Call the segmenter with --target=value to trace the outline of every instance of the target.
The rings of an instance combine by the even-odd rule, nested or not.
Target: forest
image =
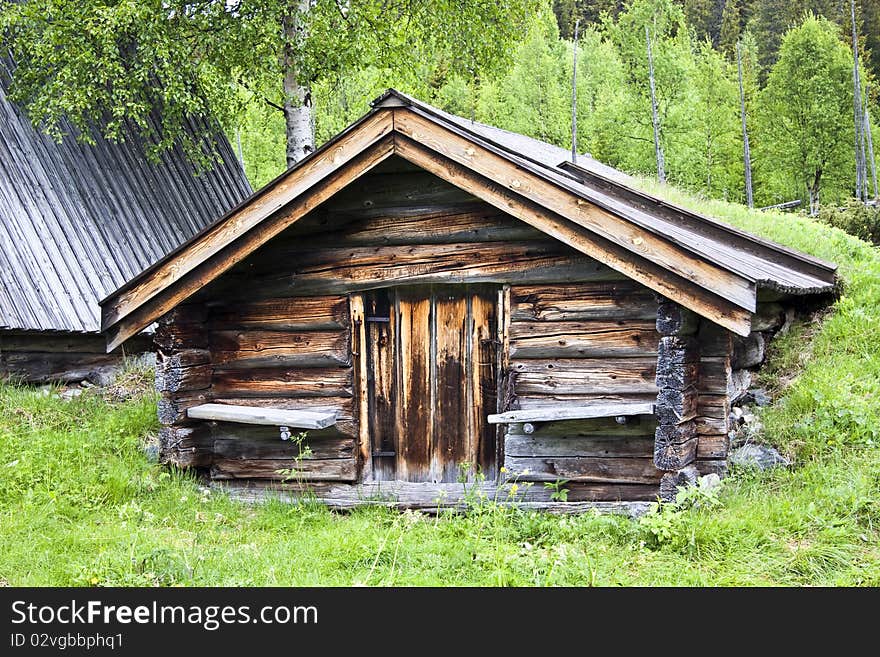
[[[668,183],[708,197],[745,203],[745,176],[736,49],[740,46],[745,107],[750,144],[755,206],[761,207],[800,199],[807,209],[811,189],[824,206],[840,206],[854,195],[855,177],[852,56],[848,2],[710,1],[637,0],[630,2],[556,0],[539,8],[523,25],[521,34],[497,61],[474,76],[454,71],[444,59],[412,61],[394,70],[372,67],[342,76],[328,76],[315,84],[317,142],[323,142],[365,111],[368,101],[393,85],[451,112],[570,148],[574,21],[580,20],[577,51],[577,148],[605,163],[633,174],[657,175],[652,129],[645,28],[651,29],[661,134]],[[230,137],[241,139],[241,151],[249,178],[258,187],[284,169],[284,118],[269,105],[256,103],[230,129]],[[880,89],[875,83],[880,64],[880,3],[870,0],[857,7],[862,91],[874,135],[878,135]],[[868,176],[868,197],[876,195]]]

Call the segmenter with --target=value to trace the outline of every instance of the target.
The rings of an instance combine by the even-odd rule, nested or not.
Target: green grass
[[[863,242],[799,216],[752,213],[739,206],[687,198],[671,190],[662,190],[669,197],[757,233],[838,263],[845,282],[843,295],[820,327],[801,327],[776,342],[766,378],[784,397],[763,413],[767,439],[795,458],[795,468],[760,474],[734,472],[719,494],[720,506],[698,505],[667,513],[649,523],[609,516],[556,517],[482,505],[463,515],[426,516],[371,509],[336,515],[318,506],[271,503],[251,507],[203,490],[195,480],[149,463],[140,450],[143,439],[157,429],[152,396],[112,403],[91,392],[68,403],[33,389],[0,385],[0,583],[27,585],[880,585],[880,253]]]

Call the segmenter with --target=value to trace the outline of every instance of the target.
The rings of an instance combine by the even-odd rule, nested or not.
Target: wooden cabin
[[[212,122],[194,117],[187,126],[188,134],[215,143],[219,158],[213,168],[199,173],[180,146],[162,155],[157,163],[148,157],[149,146],[131,129],[123,142],[112,142],[95,133],[93,145],[77,141],[73,126],[64,125],[66,136],[59,142],[35,128],[22,110],[6,96],[12,71],[8,61],[0,57],[0,379],[7,377],[30,382],[104,380],[117,368],[123,356],[152,351],[151,339],[138,334],[108,355],[100,331],[99,300],[201,230],[252,192],[228,142]]]
[[[339,508],[376,499],[403,507],[433,507],[460,502],[467,480],[504,499],[517,481],[516,501],[535,506],[655,499],[707,472],[725,471],[730,403],[745,369],[760,364],[765,341],[805,296],[828,294],[834,286],[836,267],[639,192],[626,176],[584,156],[572,165],[566,151],[538,141],[456,117],[392,90],[375,100],[368,114],[187,243],[124,285],[102,304],[103,327],[110,349],[155,321],[162,459],[238,489],[309,491]],[[567,503],[556,502],[553,487],[567,489]]]

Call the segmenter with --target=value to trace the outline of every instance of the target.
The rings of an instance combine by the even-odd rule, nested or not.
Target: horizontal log
[[[656,355],[658,336],[651,321],[643,320],[619,320],[614,322],[600,321],[566,322],[515,322],[510,325],[510,356],[516,358],[587,358],[645,356]]]
[[[653,404],[637,402],[628,403],[598,403],[589,405],[549,407],[539,409],[508,411],[503,413],[488,415],[489,424],[508,423],[547,422],[566,420],[583,420],[599,418],[653,415]]]
[[[160,319],[158,323],[159,328],[163,328],[173,324],[180,325],[184,324],[195,325],[200,325],[204,323],[207,316],[207,307],[201,303],[180,303],[163,315]]]
[[[726,475],[728,470],[728,463],[726,459],[697,459],[694,463],[699,475],[704,476],[710,474],[716,474],[722,477]]]
[[[183,349],[166,353],[160,351],[157,355],[156,360],[156,368],[164,370],[210,364],[211,360],[211,352],[206,349]]]
[[[332,411],[289,410],[285,409],[258,407],[238,406],[210,403],[189,408],[187,413],[190,418],[228,422],[276,426],[286,426],[298,429],[323,429],[336,423],[336,414]]]
[[[386,208],[403,207],[409,208],[429,205],[474,203],[477,199],[466,192],[422,170],[408,172],[398,172],[391,174],[374,173],[365,175],[351,183],[326,202],[325,208],[328,213],[354,213]]]
[[[271,396],[288,397],[352,397],[352,369],[341,368],[300,368],[296,369],[276,368],[267,368],[216,370],[214,374],[212,392],[219,397]]]
[[[628,279],[585,282],[575,285],[511,285],[511,322],[548,321],[621,320],[654,320],[656,311],[653,295],[648,289]]]
[[[729,430],[727,418],[715,418],[698,415],[694,420],[697,430],[698,435],[710,435],[719,434],[726,435]],[[702,408],[698,407],[698,412],[702,412]]]
[[[669,388],[664,388],[659,391],[655,411],[660,424],[674,425],[690,420],[697,416],[698,406],[698,395],[696,389],[692,387],[684,390],[677,390]]]
[[[502,504],[513,504],[525,509],[532,509],[557,513],[575,513],[593,509],[607,510],[637,508],[639,513],[647,510],[646,502],[655,501],[659,490],[657,485],[568,482],[563,486],[568,492],[567,502],[553,502],[550,497],[553,491],[541,485],[525,486],[519,485],[515,494],[510,495],[511,483],[498,487],[493,483],[418,483],[399,481],[383,481],[354,484],[332,482],[286,483],[253,480],[246,482],[232,482],[221,484],[235,498],[251,502],[288,492],[292,499],[304,492],[333,508],[348,509],[366,505],[379,505],[399,509],[419,509],[431,512],[442,509],[463,508],[477,491]],[[593,506],[585,503],[597,501],[644,501],[641,505],[616,507]]]
[[[622,437],[633,436],[649,436],[653,439],[656,420],[653,416],[631,416],[626,424],[618,424],[614,418],[599,418],[583,420],[572,420],[540,423],[532,434],[526,434],[522,424],[508,424],[506,435],[527,435],[534,438],[545,437],[559,437],[570,438],[613,435]]]
[[[348,364],[350,359],[350,333],[349,329],[299,332],[271,331],[254,329],[241,331],[213,331],[209,337],[215,366],[219,368],[268,367],[323,367]]]
[[[511,361],[511,369],[515,376],[514,391],[517,396],[543,394],[553,395],[646,393],[657,390],[654,380],[656,363],[654,358],[628,358],[624,359],[589,359],[525,360]]]
[[[189,367],[165,367],[157,363],[155,375],[155,389],[161,393],[174,393],[184,391],[201,390],[210,387],[212,378],[212,366],[208,364]]]
[[[0,331],[0,354],[8,352],[15,352],[73,354],[94,354],[106,357],[106,340],[103,335],[94,333],[76,333],[29,331]],[[152,336],[142,334],[125,341],[124,349],[126,356],[150,351],[152,347]],[[122,349],[117,349],[112,353],[118,357],[122,356]]]
[[[207,348],[207,342],[204,324],[176,323],[171,324],[165,323],[160,323],[155,330],[153,337],[153,342],[158,349],[165,352],[171,352],[183,349],[194,348]]]
[[[209,399],[209,394],[207,390],[198,391],[161,394],[157,402],[157,414],[161,425],[192,424],[198,421],[187,416],[187,410],[191,407],[206,403]]]
[[[698,406],[699,416],[708,418],[726,420],[730,413],[730,402],[727,395],[700,394],[698,397]]]
[[[279,397],[231,397],[219,396],[212,400],[217,403],[242,406],[265,407],[288,409],[327,410],[337,412],[337,425],[341,421],[351,421],[353,417],[353,399],[349,397],[293,397],[289,398]]]
[[[159,430],[160,458],[162,463],[182,468],[201,467],[206,467],[210,465],[213,459],[213,437],[208,426],[203,425],[188,427],[164,427]]]
[[[545,240],[543,233],[485,203],[479,202],[465,204],[401,206],[346,213],[330,211],[317,214],[309,223],[297,227],[296,235],[309,234],[309,243],[318,246],[330,245],[375,246],[477,242]]]
[[[608,276],[608,268],[558,242],[549,239],[543,242],[498,242],[427,245],[306,249],[300,244],[263,254],[253,266],[240,266],[229,273],[216,293],[240,299],[254,289],[260,289],[262,294],[279,296],[333,294],[370,289],[378,285],[470,283],[561,282],[600,280]],[[297,262],[296,271],[292,274],[278,274],[277,262]]]
[[[658,303],[656,319],[656,331],[665,336],[684,336],[694,334],[699,328],[700,317],[695,313],[672,301],[665,300]]]
[[[557,457],[537,458],[505,456],[505,464],[510,478],[515,478],[520,481],[555,481],[559,479],[578,481],[626,483],[655,484],[659,482],[662,473],[656,469],[651,458]]]
[[[74,382],[108,375],[122,366],[122,356],[118,354],[25,352],[21,351],[0,352],[0,377],[9,376],[14,379],[29,383],[43,383],[53,381]]]
[[[211,478],[216,479],[244,479],[248,478],[278,480],[325,481],[353,481],[356,477],[356,462],[354,458],[296,460],[292,458],[276,459],[234,459],[215,457],[211,469]],[[295,473],[285,473],[284,470],[295,470]]]
[[[349,325],[348,300],[347,296],[331,296],[299,297],[267,299],[248,303],[225,304],[211,308],[207,324],[210,329],[237,329],[237,328],[308,331],[345,328]]]
[[[653,448],[653,439],[649,436],[638,436],[628,437],[616,435],[608,436],[571,437],[539,436],[533,435],[506,435],[504,445],[505,456],[515,457],[651,457]]]
[[[726,459],[729,451],[729,439],[727,434],[715,434],[713,435],[700,435],[697,447],[696,454],[696,459]]]
[[[732,340],[733,334],[726,329],[704,319],[701,322],[698,337],[700,344],[700,352],[702,357],[730,357],[732,349]]]
[[[706,394],[727,395],[729,390],[731,373],[729,360],[725,358],[704,358],[700,364],[700,370],[699,389],[702,394]]]
[[[515,398],[519,409],[535,409],[568,405],[582,405],[603,402],[613,403],[626,402],[643,402],[652,404],[656,402],[656,386],[650,390],[633,393],[623,392],[619,394],[615,392],[597,393],[584,393],[573,395],[550,394],[526,395],[522,394]]]
[[[253,460],[268,459],[273,460],[293,459],[312,460],[353,458],[355,445],[354,439],[350,437],[337,437],[314,439],[311,431],[301,445],[293,440],[281,441],[275,431],[274,436],[264,436],[269,431],[242,431],[238,429],[232,430],[228,427],[214,428],[214,435],[228,436],[233,433],[235,437],[216,438],[213,444],[213,451],[219,458]]]

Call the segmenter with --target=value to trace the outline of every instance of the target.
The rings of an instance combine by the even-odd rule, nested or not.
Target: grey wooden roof
[[[497,148],[504,157],[648,231],[672,242],[692,253],[717,264],[758,286],[789,294],[810,294],[830,291],[834,285],[836,265],[759,237],[638,190],[632,177],[587,155],[579,155],[576,164],[571,163],[571,152],[530,137],[453,115],[396,90],[390,89],[370,104],[374,108],[398,103],[455,129],[472,139],[477,139]]]
[[[249,195],[252,191],[226,139],[208,120],[192,120],[187,127],[195,134],[215,134],[222,161],[200,176],[179,147],[164,154],[156,165],[147,160],[146,145],[132,132],[122,144],[99,139],[94,146],[82,144],[69,135],[59,143],[34,128],[23,112],[7,98],[7,77],[0,73],[0,329],[98,332],[100,319],[99,300],[192,237]]]

